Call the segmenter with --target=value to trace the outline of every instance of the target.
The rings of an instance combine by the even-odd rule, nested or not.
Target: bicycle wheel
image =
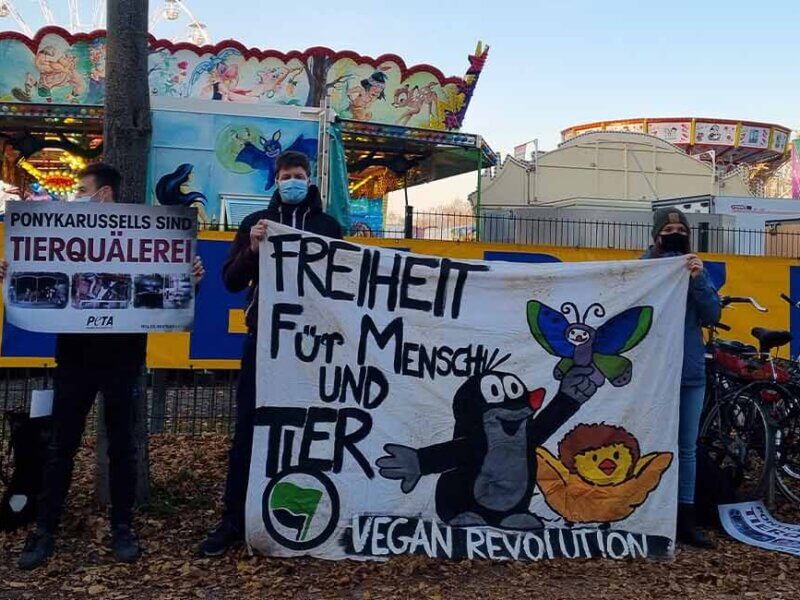
[[[788,500],[800,504],[800,403],[796,397],[792,397],[789,402],[784,403],[783,408],[784,415],[778,421],[778,427],[776,431],[776,480],[779,490]]]
[[[775,447],[771,422],[764,408],[756,398],[757,390],[745,387],[724,398],[709,408],[702,425],[699,442],[706,448],[710,457],[719,468],[732,469],[735,483],[742,501],[756,500],[762,496],[766,486],[769,470],[773,468]]]

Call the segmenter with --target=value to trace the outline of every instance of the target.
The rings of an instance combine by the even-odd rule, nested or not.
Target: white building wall
[[[595,132],[576,137],[560,145],[557,150],[539,155],[537,169],[533,163],[517,161],[509,156],[491,179],[483,181],[481,203],[482,208],[508,208],[562,204],[566,201],[589,198],[597,200],[624,201],[635,203],[648,203],[656,199],[709,195],[740,196],[752,197],[746,185],[736,173],[716,182],[712,181],[713,171],[712,165],[689,156],[675,146],[655,137],[642,134],[618,132]],[[478,198],[473,194],[470,198],[474,205]]]

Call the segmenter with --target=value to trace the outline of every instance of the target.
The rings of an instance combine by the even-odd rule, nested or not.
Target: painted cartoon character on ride
[[[346,93],[349,100],[348,110],[353,119],[364,121],[368,121],[372,119],[372,112],[368,109],[378,100],[386,100],[385,92],[387,81],[386,74],[379,69],[365,79],[361,80],[360,84],[349,88]]]

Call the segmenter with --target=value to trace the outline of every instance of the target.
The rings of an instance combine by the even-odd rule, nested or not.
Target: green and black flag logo
[[[340,502],[336,487],[328,476],[321,472],[303,472],[297,469],[291,469],[268,481],[262,500],[262,516],[267,533],[277,542],[287,548],[299,551],[307,550],[319,546],[331,537],[337,526],[339,519]]]
[[[276,485],[270,499],[270,507],[276,520],[283,526],[296,531],[295,541],[305,541],[308,534],[308,529],[318,508],[323,495],[322,491],[317,489],[300,487],[288,482],[283,482]]]

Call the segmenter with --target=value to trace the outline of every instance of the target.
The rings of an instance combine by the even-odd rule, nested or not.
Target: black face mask
[[[679,233],[674,233],[670,234],[664,234],[660,235],[660,247],[663,252],[674,252],[682,254],[688,253],[689,247],[689,240],[688,235],[684,235]]]

